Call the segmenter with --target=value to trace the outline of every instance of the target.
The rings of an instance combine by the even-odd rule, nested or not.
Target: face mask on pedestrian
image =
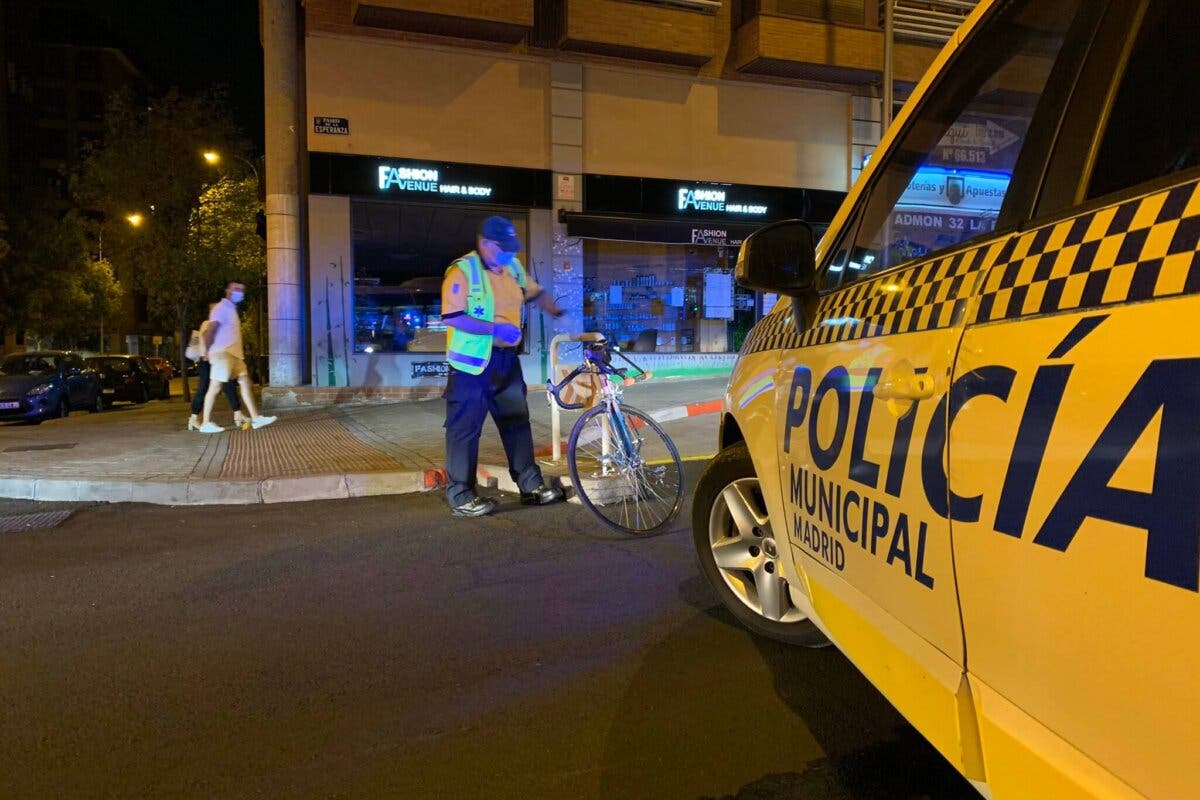
[[[503,250],[498,250],[493,257],[494,262],[497,266],[504,267],[509,267],[514,261],[516,254],[512,252],[508,252]]]
[[[244,291],[232,291],[230,297],[230,298],[235,304],[239,304],[243,301],[244,297]]]

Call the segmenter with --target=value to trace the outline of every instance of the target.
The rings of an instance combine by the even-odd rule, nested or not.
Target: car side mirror
[[[813,287],[815,278],[815,244],[813,231],[808,224],[800,220],[786,220],[765,226],[752,233],[742,244],[735,270],[736,281],[744,287],[791,297],[799,297],[809,292]]]

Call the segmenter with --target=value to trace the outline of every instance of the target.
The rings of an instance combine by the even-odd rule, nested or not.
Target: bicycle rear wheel
[[[627,534],[644,535],[661,531],[680,510],[683,501],[684,481],[682,462],[673,442],[655,421],[642,411],[622,405],[620,419],[601,404],[583,414],[572,429],[568,444],[567,457],[570,476],[581,503],[609,527]],[[622,435],[622,424],[628,436]]]

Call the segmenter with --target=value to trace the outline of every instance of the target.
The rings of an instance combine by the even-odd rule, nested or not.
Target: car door
[[[87,372],[82,357],[77,354],[70,354],[68,358],[71,392],[71,404],[76,407],[81,407],[89,405],[92,399],[93,384],[91,376]]]
[[[1113,44],[1095,48],[1047,175],[1038,221],[990,267],[980,303],[969,320],[956,369],[956,383],[990,399],[968,405],[950,430],[951,481],[973,500],[973,514],[955,520],[954,545],[971,682],[980,713],[983,748],[998,796],[1028,796],[1029,784],[1041,786],[1046,797],[1196,797],[1200,771],[1193,751],[1200,740],[1200,686],[1195,673],[1200,657],[1200,328],[1200,116],[1196,109],[1195,4],[1179,0],[1121,3],[1098,38]]]
[[[1089,38],[1096,19],[1076,0],[1012,2],[977,31],[898,133],[870,178],[872,182],[820,268],[820,295],[811,309],[795,308],[800,330],[780,361],[777,414],[782,485],[793,556],[806,577],[811,603],[839,646],[940,751],[971,778],[984,778],[977,741],[960,716],[970,697],[962,676],[966,662],[951,542],[951,520],[970,511],[968,501],[946,470],[946,432],[962,401],[952,379],[961,336],[983,276],[1012,243],[1014,229],[1035,183],[1022,176],[1040,175],[1062,104],[1083,59],[1084,48],[1066,43]]]
[[[156,377],[152,368],[144,357],[139,357],[134,360],[136,369],[140,377],[141,385],[144,386],[147,394],[153,397],[156,387]]]
[[[146,396],[150,397],[154,396],[157,386],[156,376],[154,374],[147,361],[141,357],[133,359],[133,365],[135,370],[138,375],[139,384],[144,390]]]

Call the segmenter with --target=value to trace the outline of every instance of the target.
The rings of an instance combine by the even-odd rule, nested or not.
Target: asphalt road
[[[688,798],[870,800],[975,798],[973,792],[836,651],[794,649],[755,639],[733,623],[698,575],[682,516],[674,532],[647,540],[627,540],[598,529],[577,505],[531,510],[510,502],[490,520],[452,520],[438,495],[276,506],[171,509],[138,505],[78,507],[67,521],[53,529],[0,534],[0,798]],[[0,516],[45,508],[0,500]]]

